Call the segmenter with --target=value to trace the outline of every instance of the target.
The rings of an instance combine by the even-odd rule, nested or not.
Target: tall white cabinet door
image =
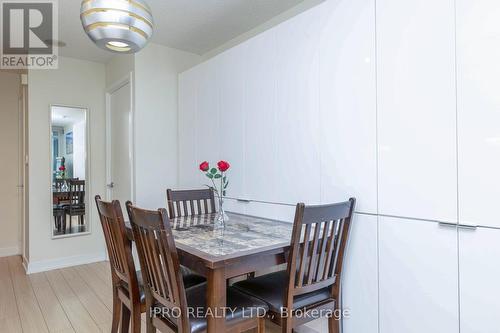
[[[344,269],[342,289],[342,308],[349,311],[349,316],[343,319],[343,333],[378,333],[378,282],[377,275],[378,271],[377,252],[377,216],[362,215],[356,214],[353,219],[351,232],[344,265]]]
[[[468,230],[460,229],[459,233],[460,263],[460,312],[461,333],[474,333],[497,332],[499,327],[500,300],[500,266],[497,261],[500,256],[500,230],[483,228],[479,228],[476,230]]]
[[[379,139],[379,212],[383,214],[434,220],[457,221],[456,119],[454,17],[454,0],[377,0],[378,133]]]
[[[191,188],[200,187],[197,181],[199,171],[197,167],[198,161],[195,154],[197,141],[196,136],[196,124],[197,80],[198,71],[196,67],[179,75],[178,121],[179,127],[178,133],[179,137],[178,147],[179,159],[179,188]]]
[[[458,333],[459,328],[458,305],[458,265],[457,232],[456,228],[444,227],[434,222],[409,220],[383,217],[379,217],[379,252],[380,332],[387,333]]]
[[[245,145],[245,118],[244,111],[245,79],[246,75],[243,64],[246,59],[246,45],[242,44],[223,53],[218,56],[220,65],[218,69],[219,81],[220,88],[219,93],[220,123],[220,158],[227,161],[232,165],[228,172],[229,184],[227,195],[231,197],[241,198],[244,194],[244,178],[246,173],[245,152],[243,148]],[[228,209],[231,204],[228,200]],[[233,209],[240,206],[236,205]]]
[[[498,209],[500,194],[500,95],[499,91],[500,83],[500,2],[496,0],[457,0],[457,74],[458,91],[459,197],[459,218],[461,223],[500,227],[500,213]]]
[[[276,32],[275,46],[277,63],[277,74],[276,140],[276,160],[279,173],[276,179],[276,200],[281,202],[294,203],[301,201],[309,203],[320,203],[320,178],[319,167],[320,163],[319,126],[319,103],[318,94],[319,84],[318,77],[319,73],[318,60],[318,21],[321,17],[319,11],[313,9],[282,23],[275,28]]]
[[[276,151],[275,130],[277,125],[276,118],[276,68],[275,35],[274,30],[271,29],[247,41],[247,53],[243,66],[245,70],[244,120],[245,126],[245,144],[244,148],[246,165],[250,167],[246,168],[245,181],[245,198],[272,201],[276,201],[276,178],[278,174],[276,163]],[[248,205],[248,213],[257,216],[268,216],[274,211],[274,207],[267,205]]]
[[[195,119],[196,137],[196,157],[198,161],[194,168],[198,168],[198,164],[203,161],[207,161],[213,164],[220,159],[220,140],[221,136],[220,117],[220,99],[219,95],[220,89],[220,84],[219,67],[221,64],[219,58],[215,57],[197,67],[198,72],[197,83],[197,111]],[[210,184],[208,179],[201,171],[196,174],[198,174],[197,181],[200,187],[206,184]]]
[[[326,17],[320,30],[320,61],[319,66],[320,100],[321,198],[324,203],[342,201],[352,195],[358,198],[356,210],[360,212],[377,213],[376,99],[375,74],[375,0],[354,0],[352,1],[328,1],[319,6]]]

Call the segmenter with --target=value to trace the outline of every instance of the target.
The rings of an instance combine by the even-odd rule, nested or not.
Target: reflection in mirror
[[[69,236],[89,232],[87,190],[87,110],[80,108],[51,106],[51,149],[52,153],[51,160],[52,190],[52,224],[51,229],[53,237]]]

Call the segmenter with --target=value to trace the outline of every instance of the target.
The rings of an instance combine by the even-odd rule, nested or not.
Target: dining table
[[[228,219],[223,228],[215,225],[217,213],[177,217],[170,220],[180,262],[184,266],[207,278],[207,287],[206,304],[211,313],[220,313],[226,309],[226,296],[227,280],[236,277],[268,268],[285,263],[290,246],[293,224],[265,218],[227,212]],[[221,316],[208,316],[207,321],[208,333],[216,333],[225,332],[225,318]],[[128,238],[133,241],[133,234],[130,223],[126,222],[126,226]]]

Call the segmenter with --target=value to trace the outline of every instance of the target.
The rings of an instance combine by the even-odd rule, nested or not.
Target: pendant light
[[[145,1],[141,0],[83,0],[81,4],[81,12],[80,16],[83,27],[87,34],[97,46],[103,49],[117,53],[133,53],[137,52],[145,46],[152,35],[154,27],[153,18],[151,10]]]

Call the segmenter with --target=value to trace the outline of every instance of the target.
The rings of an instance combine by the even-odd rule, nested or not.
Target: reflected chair
[[[78,225],[82,227],[85,223],[85,216],[86,212],[85,197],[86,194],[85,189],[85,180],[80,180],[72,179],[68,181],[69,185],[69,204],[64,206],[67,215],[69,215],[70,227],[70,233],[71,231],[71,224],[73,215],[78,217]]]
[[[319,206],[306,206],[301,203],[297,205],[292,236],[290,251],[286,270],[261,276],[236,283],[234,287],[247,294],[260,299],[265,302],[269,307],[268,317],[275,323],[281,326],[283,333],[291,333],[294,328],[317,318],[321,315],[329,315],[329,333],[340,333],[340,307],[339,300],[344,256],[356,200],[352,197],[348,202]]]
[[[127,210],[130,218],[140,260],[145,288],[147,311],[147,333],[153,333],[158,329],[162,332],[197,333],[207,332],[207,316],[194,316],[200,312],[206,314],[206,283],[186,289],[181,277],[179,260],[168,216],[166,210],[149,211],[134,207],[131,203],[127,201]],[[227,306],[236,311],[226,311],[226,332],[241,332],[255,328],[261,333],[265,330],[264,319],[256,316],[260,308],[261,312],[268,310],[266,304],[229,286],[227,292]],[[161,314],[157,314],[156,309],[160,309]],[[196,310],[188,312],[188,308]]]

